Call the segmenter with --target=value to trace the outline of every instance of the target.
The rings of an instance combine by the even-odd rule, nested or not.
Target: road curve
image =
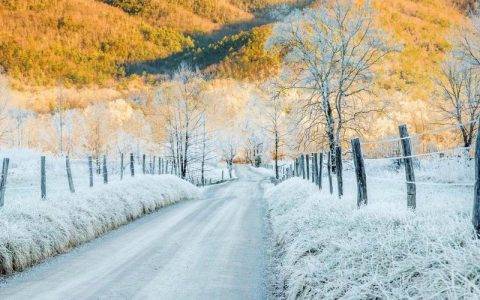
[[[207,188],[201,200],[183,202],[161,210],[111,232],[64,255],[59,256],[29,270],[7,279],[0,284],[0,299],[222,299],[267,299],[266,244],[261,182],[264,177],[245,168],[238,168],[240,180]]]

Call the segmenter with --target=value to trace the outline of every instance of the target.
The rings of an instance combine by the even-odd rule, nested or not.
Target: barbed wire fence
[[[480,237],[480,133],[480,124],[479,119],[466,123],[443,127],[410,135],[406,125],[399,125],[399,136],[371,141],[362,141],[358,138],[352,139],[349,151],[343,154],[341,146],[336,147],[335,152],[326,151],[320,151],[316,153],[302,154],[293,159],[293,163],[281,165],[281,181],[294,177],[299,177],[312,182],[322,189],[324,176],[328,181],[329,193],[334,194],[333,181],[335,175],[337,185],[336,190],[339,198],[343,197],[344,185],[343,170],[353,170],[357,191],[357,208],[368,205],[368,192],[367,179],[382,182],[398,184],[400,179],[372,175],[367,173],[367,167],[386,164],[400,175],[403,169],[404,177],[403,181],[406,187],[406,205],[410,210],[415,210],[417,205],[417,186],[425,186],[449,188],[460,188],[472,191],[473,199],[473,207],[472,222],[477,233]],[[442,148],[432,142],[442,137],[448,142],[455,136],[452,131],[458,130],[461,126],[471,125],[477,125],[476,143],[465,147]],[[433,161],[446,166],[445,172],[441,174],[433,174],[438,177],[432,180],[431,175],[416,177],[416,172],[421,171],[421,164],[426,164]],[[467,180],[448,179],[449,168],[459,167],[458,165],[466,162],[461,168],[467,169],[474,176],[468,176]],[[336,167],[332,170],[332,159]]]
[[[98,157],[88,156],[84,158],[72,158],[68,156],[30,156],[26,159],[12,159],[8,157],[3,158],[2,169],[0,176],[0,208],[5,205],[6,198],[17,203],[26,198],[37,198],[43,200],[67,193],[76,193],[80,191],[85,191],[92,187],[122,181],[130,177],[137,177],[168,174],[181,177],[173,166],[173,161],[169,156],[137,155],[133,153],[127,154],[121,153],[116,156],[103,155]],[[214,174],[215,168],[206,166],[203,171],[213,176],[200,180],[200,171],[196,166],[192,166],[184,179],[197,186],[204,186],[222,183],[230,179],[226,177],[222,168],[221,174]]]

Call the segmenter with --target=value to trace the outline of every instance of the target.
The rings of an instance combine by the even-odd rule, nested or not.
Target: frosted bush
[[[480,266],[478,259],[480,252],[480,243],[474,236],[470,218],[471,202],[469,193],[455,191],[443,192],[441,197],[435,189],[429,191],[430,197],[420,198],[418,210],[413,212],[406,208],[405,195],[396,190],[390,194],[391,185],[378,183],[369,190],[373,199],[367,207],[356,209],[355,186],[348,183],[346,196],[341,200],[324,192],[320,193],[315,185],[294,177],[267,191],[267,197],[275,247],[278,277],[275,295],[285,298],[317,299],[426,298],[480,298]]]
[[[0,208],[0,274],[10,274],[15,271],[20,271],[47,258],[66,251],[78,245],[162,207],[182,200],[198,198],[199,194],[198,189],[189,183],[171,175],[143,176],[136,178],[128,178],[121,182],[112,183],[74,194],[68,194],[43,201],[38,199],[23,201],[17,205],[11,205]]]

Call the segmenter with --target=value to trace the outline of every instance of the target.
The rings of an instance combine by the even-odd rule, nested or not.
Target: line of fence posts
[[[285,179],[291,176],[300,177],[309,181],[310,159],[311,157],[311,170],[312,182],[316,183],[321,190],[322,188],[322,180],[323,152],[303,155],[294,159],[293,163],[286,169],[282,167],[284,174],[283,178]],[[412,210],[416,210],[416,187],[411,140],[406,124],[399,125],[399,134],[402,150],[402,158],[404,163],[407,192],[407,207]],[[365,163],[359,138],[353,138],[351,142],[352,157],[354,165],[357,187],[357,207],[360,208],[368,204],[368,196],[367,181]],[[472,216],[472,223],[476,233],[477,238],[480,238],[480,117],[477,123],[477,133],[475,147],[475,171],[474,202]],[[335,149],[335,159],[338,189],[338,195],[340,198],[343,194],[343,174],[342,151],[338,145]],[[327,150],[327,174],[330,194],[333,194],[332,173],[332,153]]]
[[[150,158],[149,174],[155,174],[174,174],[174,164],[160,157],[154,156]],[[4,206],[5,200],[5,192],[7,184],[7,180],[10,158],[3,158],[2,171],[0,175],[0,207]],[[46,168],[46,156],[42,155],[40,158],[40,195],[42,200],[47,199]],[[103,184],[108,184],[109,180],[108,175],[108,169],[107,156],[103,154],[103,157],[98,156],[95,158],[96,162],[96,172],[103,177]],[[68,154],[65,158],[65,168],[67,177],[68,187],[71,193],[76,193],[71,166],[71,160]],[[94,159],[91,155],[87,157],[89,183],[89,187],[94,187]],[[125,168],[125,162],[124,153],[120,153],[120,179],[123,180]],[[133,178],[135,175],[135,165],[134,154],[130,152],[130,173]],[[146,156],[145,153],[142,157],[142,170],[145,175],[147,173],[146,166]],[[201,181],[190,176],[190,182],[199,185]],[[222,170],[222,183],[224,180],[224,170]],[[208,182],[212,185],[212,179],[210,178]],[[157,163],[158,161],[158,172],[156,169]],[[201,184],[206,185],[207,180]]]

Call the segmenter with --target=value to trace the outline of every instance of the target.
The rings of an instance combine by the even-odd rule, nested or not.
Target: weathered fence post
[[[124,153],[121,153],[120,162],[120,178],[122,181],[124,174]]]
[[[46,199],[46,165],[45,156],[41,156],[41,199]]]
[[[403,153],[405,167],[405,171],[407,186],[407,207],[414,209],[416,208],[416,188],[414,172],[413,161],[412,155],[411,142],[406,125],[400,125],[399,128]]]
[[[142,168],[143,174],[146,174],[146,156],[147,155],[143,154],[142,161]]]
[[[340,146],[335,147],[335,158],[336,170],[337,178],[338,192],[338,196],[341,198],[343,195],[343,175],[342,156],[342,150]]]
[[[302,178],[305,179],[306,179],[305,164],[305,156],[303,153],[300,158],[301,158],[300,164],[301,166]]]
[[[221,179],[222,183],[224,180],[224,171],[222,168]]]
[[[307,181],[310,180],[310,158],[309,154],[307,154],[305,155],[306,169],[306,177]]]
[[[130,171],[132,178],[135,174],[134,163],[134,156],[132,152],[130,155],[130,169],[131,173]]]
[[[318,155],[317,153],[313,153],[312,156],[312,173],[311,171],[312,177],[312,183],[316,184],[317,180],[318,159]]]
[[[156,156],[153,156],[152,167],[151,174],[153,175],[155,174],[156,162]]]
[[[158,160],[158,174],[160,175],[162,172],[161,167],[162,169],[162,159],[159,155]]]
[[[89,186],[92,187],[93,187],[93,160],[92,156],[88,156],[88,160],[89,174]]]
[[[69,156],[66,156],[66,161],[65,159],[66,167],[67,177],[70,191],[71,193],[75,193],[75,190],[72,175],[71,169]]]
[[[8,172],[9,164],[9,158],[4,158],[3,160],[1,177],[0,184],[0,207],[4,206],[5,193],[7,181]]]
[[[319,189],[322,189],[322,180],[323,158],[323,153],[319,153],[319,157],[318,168],[317,177],[318,181],[317,183],[319,187]]]
[[[103,157],[103,169],[102,167],[103,173],[103,178],[104,184],[108,184],[108,176],[107,163],[107,159],[105,154]]]
[[[361,149],[360,141],[357,137],[351,141],[352,147],[352,151],[354,163],[357,182],[357,206],[360,207],[363,205],[367,205],[368,200],[367,189],[366,175],[365,170],[365,166]]]
[[[472,222],[477,235],[480,239],[480,118],[477,125],[477,133],[475,149],[475,178],[474,197],[474,201],[472,217]]]
[[[328,173],[327,171],[329,183],[329,188],[330,194],[333,194],[333,190],[332,175],[332,168],[331,164],[332,160],[332,154],[330,150],[328,152],[328,158],[327,167]]]

